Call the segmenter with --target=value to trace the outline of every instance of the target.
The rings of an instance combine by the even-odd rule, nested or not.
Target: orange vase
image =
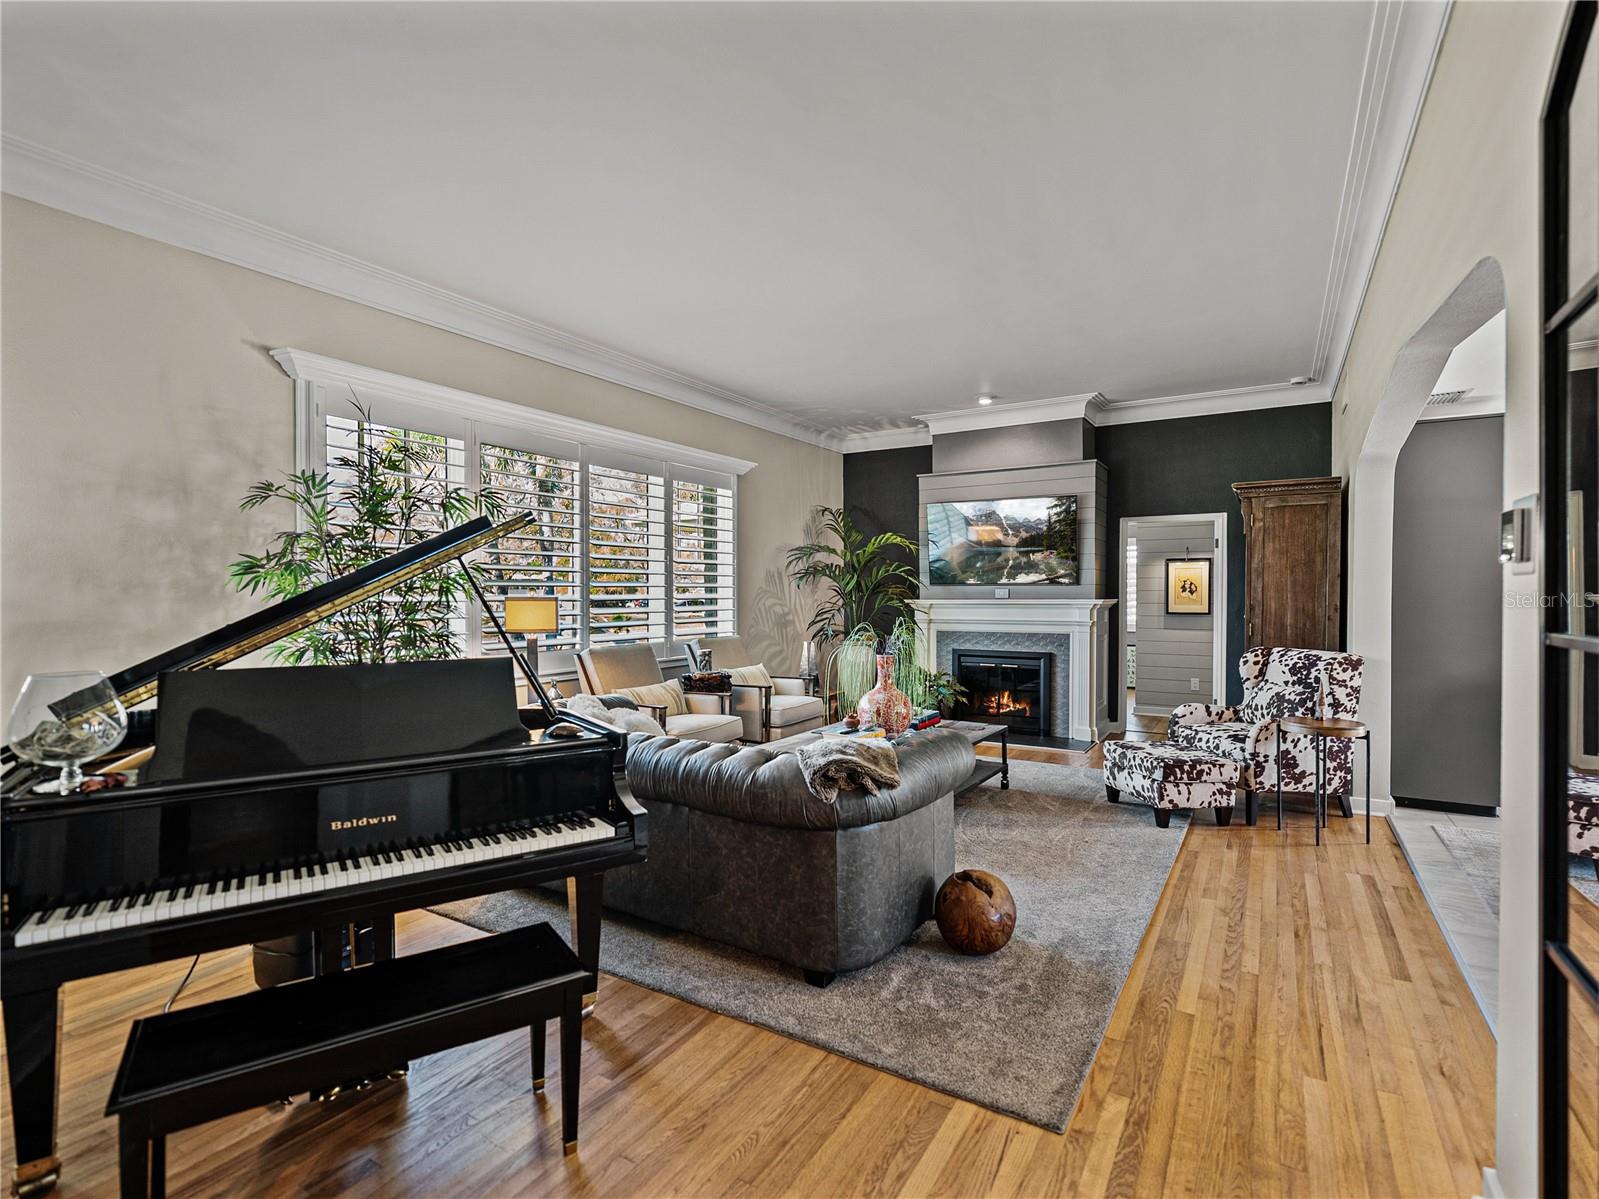
[[[857,710],[863,725],[875,725],[892,737],[904,732],[910,725],[914,712],[911,698],[893,683],[894,654],[878,654],[876,658],[878,677],[877,685],[860,698]]]

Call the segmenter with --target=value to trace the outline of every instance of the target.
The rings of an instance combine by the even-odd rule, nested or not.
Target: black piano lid
[[[220,664],[288,635],[412,574],[429,569],[516,530],[537,516],[524,512],[497,526],[485,515],[389,555],[358,570],[325,583],[114,674],[109,680],[114,691],[130,705],[150,698],[158,677],[164,672]]]

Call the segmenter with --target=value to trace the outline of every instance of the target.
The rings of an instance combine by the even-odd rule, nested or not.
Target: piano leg
[[[374,917],[371,928],[373,962],[392,961],[396,956],[397,950],[395,917],[391,915]],[[396,1080],[406,1078],[409,1072],[408,1062],[402,1062],[390,1068],[386,1075],[387,1080]]]
[[[576,954],[590,975],[590,990],[584,995],[582,1013],[585,1017],[592,1014],[597,998],[597,978],[601,930],[602,890],[603,873],[594,873],[567,879],[568,900],[573,942]]]
[[[396,955],[396,925],[394,915],[376,917],[372,922],[373,959],[377,962],[393,960]]]
[[[41,1195],[55,1188],[60,1168],[55,1142],[61,1020],[60,989],[52,987],[43,990],[5,994],[3,1004],[9,1073],[10,1101],[17,1164],[12,1185],[13,1194],[20,1196]]]

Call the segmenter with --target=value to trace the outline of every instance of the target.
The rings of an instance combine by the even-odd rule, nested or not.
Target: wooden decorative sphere
[[[935,900],[935,918],[941,934],[949,946],[962,954],[985,955],[996,951],[1008,943],[1014,931],[1016,916],[1016,905],[1007,885],[995,875],[982,870],[961,870],[950,876],[940,887]]]

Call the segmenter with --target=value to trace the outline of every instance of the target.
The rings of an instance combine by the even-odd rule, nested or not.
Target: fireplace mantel
[[[1109,657],[1109,630],[1116,599],[1033,598],[997,599],[988,597],[969,599],[924,599],[913,604],[922,634],[923,666],[935,668],[937,633],[943,631],[1059,634],[1070,637],[1070,693],[1067,699],[1071,739],[1087,742],[1098,741],[1110,731],[1105,673]]]

